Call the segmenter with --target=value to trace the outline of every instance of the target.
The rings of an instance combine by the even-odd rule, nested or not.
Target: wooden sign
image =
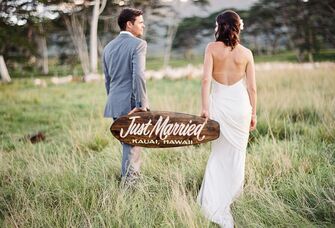
[[[139,112],[128,115],[122,116],[113,123],[110,129],[113,135],[120,141],[131,145],[145,147],[158,148],[175,147],[192,145],[209,142],[210,141],[219,138],[219,125],[216,121],[208,119],[206,123],[205,119],[198,116],[187,114],[171,112]]]

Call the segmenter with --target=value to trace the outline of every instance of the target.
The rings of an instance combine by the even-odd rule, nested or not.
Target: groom
[[[147,97],[144,70],[145,72],[145,62],[147,45],[146,41],[139,38],[143,33],[144,28],[143,11],[131,8],[124,8],[121,12],[118,18],[118,24],[121,31],[119,35],[105,46],[103,53],[103,61],[105,80],[105,85],[108,97],[103,117],[116,119],[122,115],[130,114],[136,112],[149,110],[148,98]],[[122,146],[123,153],[122,158],[121,176],[124,181],[130,181],[138,177],[141,163],[140,148],[123,143]]]

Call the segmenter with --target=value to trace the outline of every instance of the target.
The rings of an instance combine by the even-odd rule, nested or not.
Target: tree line
[[[87,77],[94,77],[98,76],[98,65],[103,47],[111,38],[117,34],[118,28],[116,20],[119,13],[124,7],[134,7],[144,10],[144,19],[152,24],[157,24],[162,27],[164,23],[165,12],[175,12],[173,4],[182,2],[179,0],[172,0],[168,2],[157,0],[115,0],[111,1],[103,0],[71,0],[63,1],[57,0],[53,1],[43,0],[24,0],[20,1],[12,0],[4,0],[0,2],[0,56],[3,56],[6,64],[1,64],[5,67],[7,65],[9,69],[15,69],[21,71],[32,71],[36,69],[44,74],[49,74],[48,45],[56,45],[59,53],[59,64],[65,64],[79,62],[85,79]],[[146,39],[153,40],[155,36],[155,32],[149,27],[146,31]],[[208,0],[191,0],[192,3],[202,5],[208,3]],[[173,25],[170,22],[165,29],[170,30]],[[170,51],[172,45],[167,45]]]
[[[255,54],[265,54],[272,55],[277,53],[282,50],[290,50],[295,51],[298,62],[309,61],[313,62],[313,56],[323,48],[334,48],[335,42],[335,1],[331,0],[283,0],[279,1],[273,0],[259,0],[247,10],[243,10],[233,9],[242,17],[244,24],[244,29],[241,34],[241,42],[252,49]],[[202,40],[204,36],[213,36],[216,16],[225,9],[223,9],[204,18],[196,17],[185,18],[179,25],[173,47],[177,49],[191,50]]]
[[[2,78],[8,74],[7,65],[10,72],[14,69],[19,72],[37,71],[47,75],[51,64],[49,59],[50,45],[56,46],[59,53],[57,64],[63,65],[80,63],[84,78],[97,76],[100,56],[104,45],[118,33],[118,27],[116,21],[117,16],[123,7],[135,7],[143,10],[146,23],[145,39],[153,43],[157,37],[156,27],[166,30],[164,40],[164,66],[168,66],[172,48],[187,52],[197,46],[206,37],[213,36],[216,15],[224,9],[219,10],[207,17],[201,17],[181,18],[182,0],[163,1],[159,0],[70,0],[64,1],[56,0],[52,1],[46,0],[1,0],[0,5],[0,65]],[[284,0],[280,1],[270,0],[259,0],[247,10],[236,10],[244,20],[245,28],[242,33],[241,41],[253,50],[257,54],[275,54],[283,50],[295,50],[298,61],[313,61],[313,55],[323,48],[333,48],[335,43],[335,29],[334,25],[335,7],[335,0]],[[209,0],[188,0],[195,4],[203,6],[208,4]]]

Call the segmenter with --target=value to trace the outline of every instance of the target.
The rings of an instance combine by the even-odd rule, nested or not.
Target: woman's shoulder
[[[252,61],[253,57],[252,51],[249,49],[240,44],[238,44],[235,48],[237,52],[235,52],[239,57],[245,59],[247,62]]]
[[[240,44],[239,43],[236,47],[242,52],[246,55],[248,56],[252,55],[252,51],[246,47]]]
[[[247,53],[251,53],[251,50],[241,44],[237,44],[237,46],[236,46],[239,50],[244,52]]]
[[[222,46],[222,42],[217,42],[218,41],[214,42],[209,42],[207,45],[206,49],[211,50],[219,48],[223,47]],[[244,52],[246,54],[252,54],[251,50],[244,46],[240,44],[237,44],[235,48],[233,49],[238,51],[240,52]]]
[[[217,42],[209,42],[206,47],[207,50],[211,50],[217,46]]]

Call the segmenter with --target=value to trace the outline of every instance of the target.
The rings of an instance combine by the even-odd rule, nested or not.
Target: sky
[[[218,11],[225,8],[227,8],[248,9],[253,3],[257,2],[257,0],[210,0],[210,5],[204,8],[200,9],[200,8],[195,6],[189,1],[182,3],[181,8],[183,8],[182,13],[183,17],[198,16],[207,16],[211,13]]]

